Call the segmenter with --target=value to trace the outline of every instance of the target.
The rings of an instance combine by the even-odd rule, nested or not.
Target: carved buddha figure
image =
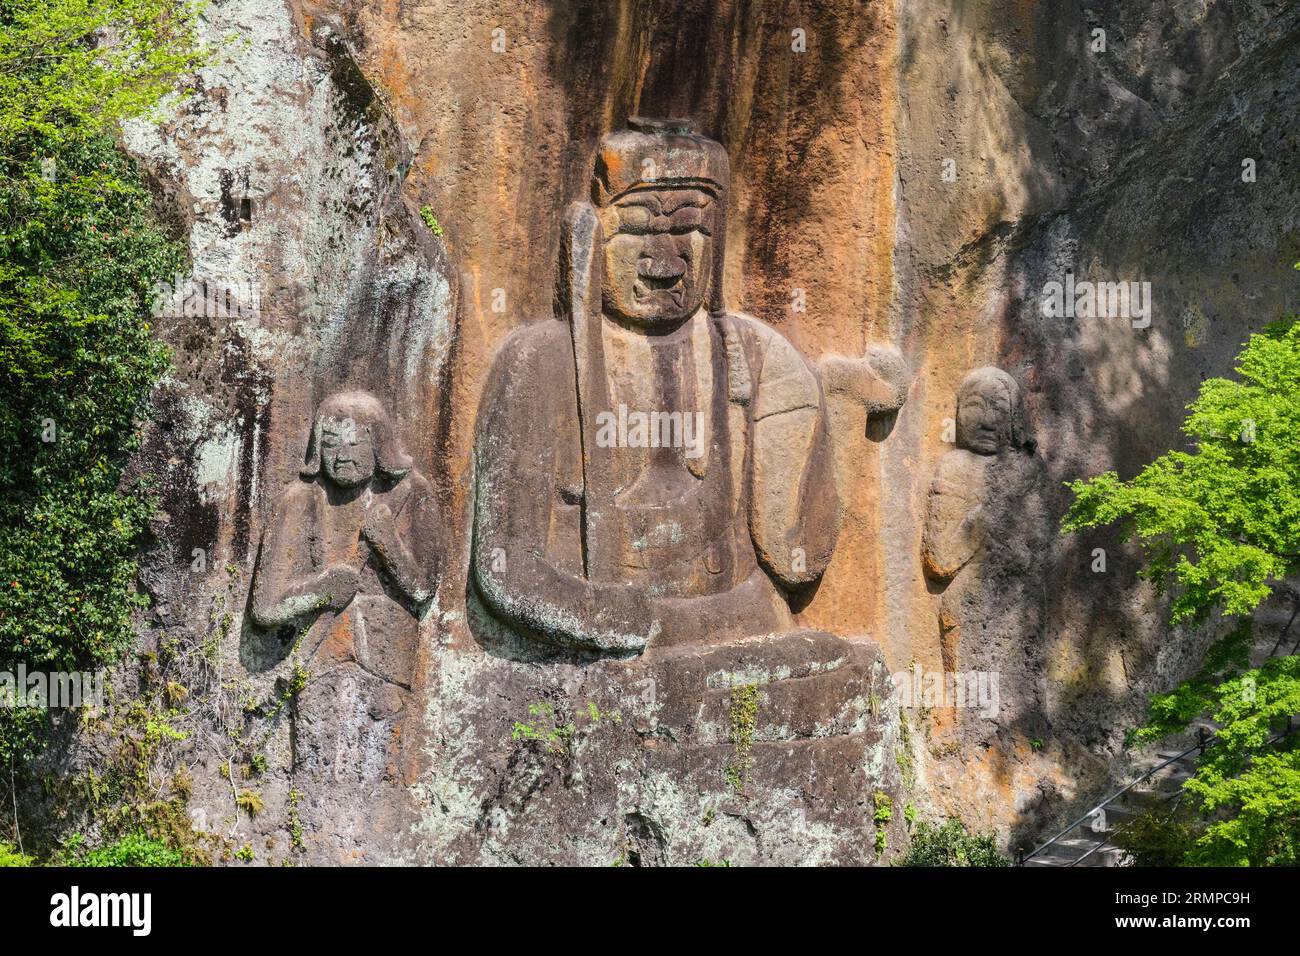
[[[325,667],[349,660],[391,684],[409,689],[418,627],[414,613],[431,596],[436,515],[430,487],[400,446],[390,420],[379,401],[366,392],[334,393],[319,404],[300,477],[282,496],[263,535],[254,582],[252,613],[257,625],[271,629],[293,624],[310,624],[301,652],[304,659]]]
[[[497,354],[479,414],[472,574],[487,605],[498,618],[536,637],[558,644],[614,653],[638,653],[646,648],[788,632],[793,626],[787,593],[820,577],[836,543],[839,517],[822,385],[817,371],[781,334],[754,318],[725,310],[722,291],[729,162],[720,144],[692,132],[686,122],[633,120],[630,129],[607,135],[599,145],[591,201],[573,204],[566,217],[556,301],[559,321],[534,323],[512,333]],[[865,360],[845,360],[891,395],[900,389],[878,382]]]

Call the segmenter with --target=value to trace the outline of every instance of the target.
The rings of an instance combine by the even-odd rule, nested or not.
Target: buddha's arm
[[[421,475],[413,473],[404,480],[411,483],[408,500],[396,519],[386,504],[377,505],[368,515],[362,534],[371,545],[387,572],[391,582],[414,603],[421,604],[429,599],[433,592],[435,541],[437,521],[430,488]]]
[[[815,581],[828,566],[838,534],[839,503],[833,479],[833,462],[821,385],[812,367],[783,337],[768,328],[759,326],[763,352],[752,408],[752,495],[749,518],[751,535],[759,558],[768,571],[790,587]]]
[[[637,651],[644,648],[653,629],[652,614],[646,595],[623,585],[594,585],[586,579],[560,570],[545,557],[555,500],[556,442],[567,393],[556,394],[553,367],[550,382],[544,382],[534,363],[517,354],[509,341],[496,361],[480,413],[476,453],[476,493],[472,563],[477,588],[496,616],[537,633],[558,644],[597,650]],[[576,556],[582,543],[571,542]]]
[[[910,369],[897,347],[876,345],[869,347],[862,358],[852,358],[836,355],[824,356],[819,363],[824,388],[828,395],[841,395],[863,406],[869,416],[886,415],[899,410],[905,402],[911,379]]]
[[[305,534],[311,526],[312,517],[298,507],[301,499],[287,494],[277,505],[263,537],[254,579],[251,611],[254,621],[263,628],[277,628],[325,608],[342,609],[356,593],[359,577],[352,568],[336,566],[317,571],[309,569]]]

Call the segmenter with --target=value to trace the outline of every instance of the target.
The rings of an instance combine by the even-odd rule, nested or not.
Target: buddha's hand
[[[598,585],[594,588],[591,620],[591,645],[597,649],[639,652],[644,650],[655,627],[654,615],[650,599],[643,589],[621,584]]]
[[[868,347],[863,358],[852,358],[836,355],[824,356],[819,363],[823,386],[828,395],[839,395],[864,406],[869,416],[897,412],[905,402],[912,377],[911,369],[896,346],[875,345]]]
[[[318,590],[324,595],[326,607],[334,611],[342,610],[354,597],[360,586],[360,577],[358,572],[350,566],[339,564],[328,566],[318,579]]]
[[[388,504],[380,503],[371,508],[367,513],[361,531],[362,537],[372,545],[381,551],[391,551],[397,539],[397,531],[393,514]]]

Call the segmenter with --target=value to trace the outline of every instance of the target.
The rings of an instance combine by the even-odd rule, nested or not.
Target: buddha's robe
[[[822,388],[815,370],[782,335],[751,317],[733,314],[715,320],[702,311],[671,335],[644,336],[601,319],[597,340],[585,345],[564,321],[547,321],[524,327],[509,337],[498,353],[482,400],[477,447],[473,573],[487,606],[506,622],[554,643],[607,651],[641,651],[647,646],[719,642],[794,629],[786,591],[817,580],[830,560],[837,534],[839,510]],[[701,428],[698,447],[635,447],[636,436],[616,448],[597,440],[602,411],[617,418],[624,413],[678,413]]]

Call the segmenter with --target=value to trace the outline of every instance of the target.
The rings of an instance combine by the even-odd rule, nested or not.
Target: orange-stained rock
[[[203,72],[202,92],[155,131],[133,126],[124,140],[155,178],[188,239],[196,277],[257,284],[244,315],[160,315],[155,325],[176,354],[138,467],[158,473],[163,509],[141,581],[155,602],[142,621],[146,648],[174,639],[216,645],[221,675],[262,708],[250,719],[272,766],[260,784],[268,811],[236,822],[235,839],[274,836],[284,857],[291,792],[301,790],[308,860],[677,862],[697,854],[754,862],[870,860],[869,800],[895,791],[898,754],[910,754],[911,798],[923,814],[956,813],[1017,845],[1123,774],[1121,731],[1143,715],[1146,697],[1192,672],[1208,633],[1172,632],[1133,555],[1109,535],[1056,536],[1067,481],[1115,468],[1125,475],[1182,439],[1176,427],[1203,377],[1227,373],[1246,332],[1293,310],[1299,185],[1292,163],[1295,99],[1298,10],[1259,3],[1062,3],[1021,0],[610,2],[230,0],[212,8],[206,30],[250,39]],[[689,575],[628,568],[647,587],[572,602],[640,658],[589,658],[502,627],[473,586],[476,439],[490,461],[567,462],[540,484],[531,548],[572,578],[646,552],[620,532],[575,549],[584,529],[581,433],[570,424],[581,372],[557,293],[591,296],[560,268],[569,203],[588,194],[601,140],[632,116],[686,117],[730,159],[729,187],[714,198],[719,258],[708,271],[709,308],[671,352],[676,401],[701,395],[710,434],[754,435],[757,451],[710,442],[675,474],[727,482],[758,518],[709,513],[682,532],[736,531],[726,544],[758,570],[738,580],[754,597],[717,608],[693,604],[724,558],[707,552]],[[381,660],[400,660],[410,688],[361,665],[316,669],[295,715],[270,713],[292,664],[252,639],[259,545],[279,522],[276,501],[307,449],[305,425],[328,395],[359,390],[377,397],[437,506],[437,580],[414,626]],[[958,387],[971,368],[1001,367],[1017,382],[1037,443],[1041,504],[1019,508],[1020,469],[974,469],[952,459]],[[862,733],[822,733],[873,711],[866,673],[905,672],[914,664],[925,674],[995,668],[1025,708],[985,734],[954,709],[905,708],[895,738],[876,712]],[[760,680],[752,785],[780,814],[727,792],[731,688],[708,684],[697,663],[716,651],[746,663],[756,621],[841,644],[782,645],[785,662]],[[1079,279],[1151,281],[1151,324],[1045,317],[1041,292],[1068,272]],[[564,727],[592,704],[625,713],[622,728],[601,718],[575,735],[572,760],[512,732],[544,701]],[[643,336],[598,336],[624,369],[615,386],[638,401],[653,378]],[[203,753],[196,768],[195,807],[222,821],[232,813],[218,754]],[[795,556],[797,516],[822,507],[814,527],[827,531],[833,490],[838,533]],[[503,390],[528,418],[483,433],[480,405]],[[614,151],[605,163],[611,195],[643,172]],[[760,371],[766,354],[785,371],[732,390],[739,358]],[[345,661],[357,628],[314,625]],[[673,618],[683,639],[655,646],[652,623]],[[1003,513],[980,531],[965,516],[991,500]],[[835,795],[826,781],[858,760],[866,769]],[[597,260],[600,269],[637,255],[623,244]],[[585,227],[614,233],[607,205]],[[991,543],[1017,561],[980,565]],[[1087,48],[1094,27],[1107,28],[1107,52]],[[1258,161],[1258,182],[1241,180],[1243,158]],[[814,471],[820,498],[795,487]],[[791,677],[811,659],[825,671]]]

